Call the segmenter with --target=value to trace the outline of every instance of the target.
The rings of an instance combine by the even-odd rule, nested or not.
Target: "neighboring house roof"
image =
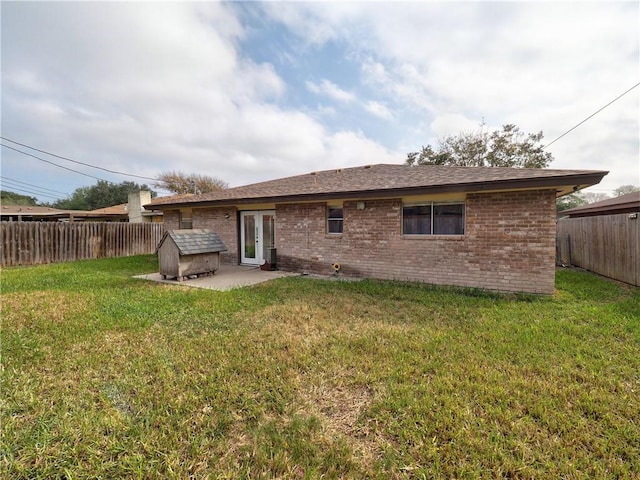
[[[150,200],[151,196],[150,192],[138,192],[129,195],[129,202],[133,202],[131,207],[126,203],[87,211],[81,210],[62,210],[54,208],[38,206],[2,205],[0,212],[0,216],[13,219],[46,220],[61,220],[68,219],[72,221],[123,221],[130,220],[131,215],[135,210],[140,209],[138,213],[137,217],[162,217],[162,212],[155,210],[147,210],[143,209],[141,203]],[[189,196],[182,195],[177,198],[185,198]],[[136,201],[135,195],[141,196]],[[143,193],[147,193],[146,198],[142,196]]]
[[[0,217],[19,217],[44,220],[57,219],[72,219],[77,221],[82,220],[92,220],[96,221],[101,219],[120,220],[124,220],[128,219],[128,204],[122,204],[89,211],[79,210],[63,210],[49,207],[35,206],[26,206],[2,205],[0,212]],[[162,214],[156,211],[142,211],[141,216],[157,216]]]
[[[119,205],[86,211],[70,211],[72,215],[72,219],[75,221],[99,221],[104,220],[115,221],[113,220],[123,221],[128,219],[127,204]]]
[[[146,210],[141,204],[143,202],[142,197],[143,192],[137,192],[129,195],[129,202],[117,205],[96,209],[74,215],[74,218],[88,220],[104,219],[111,220],[127,220],[132,221],[131,218],[135,216],[148,217],[162,216],[162,212],[150,210]],[[136,209],[141,209],[138,215],[134,215]],[[139,195],[138,200],[131,197],[133,196]],[[151,198],[151,194],[146,192],[149,199]],[[130,205],[130,202],[134,202]]]
[[[71,214],[80,213],[87,213],[85,212],[70,210],[62,210],[50,207],[36,206],[12,205],[2,205],[0,212],[0,216],[13,217],[20,216],[44,219],[45,218],[49,219],[54,218],[69,218]]]
[[[43,220],[50,220],[55,219],[60,220],[67,219],[71,220],[110,219],[117,219],[122,220],[127,218],[126,204],[89,211],[77,210],[62,210],[48,207],[34,206],[12,206],[2,205],[0,216],[5,217],[21,217],[22,219]]]
[[[211,253],[228,251],[225,245],[214,231],[202,229],[187,229],[183,230],[174,230],[165,232],[157,247],[158,251],[167,238],[171,238],[178,249],[180,255],[187,255],[205,253]]]
[[[128,215],[128,204],[126,203],[124,204],[116,205],[92,210],[88,212],[92,214],[103,215]]]
[[[632,193],[582,206],[562,211],[561,214],[564,216],[574,217],[589,216],[636,212],[640,211],[640,192],[634,192]]]
[[[472,192],[556,187],[560,196],[596,184],[606,175],[607,171],[534,169],[490,167],[459,167],[426,165],[419,166],[379,164],[350,168],[329,170],[289,177],[183,198],[157,198],[147,207],[157,209],[195,205],[201,206],[278,201],[305,201],[336,198],[375,198],[449,192]]]

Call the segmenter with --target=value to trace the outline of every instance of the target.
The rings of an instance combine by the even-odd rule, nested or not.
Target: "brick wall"
[[[227,252],[221,253],[221,261],[225,263],[238,264],[238,245],[239,241],[238,236],[237,210],[233,207],[222,207],[219,208],[193,209],[193,229],[211,229],[215,231],[219,237],[227,247]],[[225,218],[227,214],[230,218]]]
[[[221,253],[221,261],[225,263],[238,264],[238,253],[237,210],[233,207],[218,208],[193,209],[192,217],[193,221],[192,225],[194,229],[213,229],[224,243],[228,250],[225,252]],[[164,210],[164,224],[166,230],[174,230],[180,228],[180,214],[179,210]],[[224,218],[227,213],[229,218]]]
[[[555,192],[551,190],[479,194],[467,195],[465,236],[401,236],[402,203],[399,199],[366,201],[364,210],[357,210],[357,202],[344,202],[344,230],[342,235],[326,235],[326,207],[324,203],[296,205],[276,205],[276,241],[279,268],[325,274],[331,273],[333,262],[341,263],[343,275],[417,281],[429,283],[483,288],[502,291],[518,291],[549,294],[554,290],[555,221]]]
[[[163,221],[165,230],[174,230],[179,229],[180,221],[180,214],[179,210],[165,210],[163,213]]]
[[[287,270],[326,274],[333,274],[332,263],[340,263],[345,276],[404,280],[496,290],[551,294],[554,289],[555,257],[555,190],[538,190],[518,192],[468,194],[466,201],[465,236],[403,236],[401,232],[402,204],[401,199],[365,201],[365,209],[357,210],[357,202],[343,202],[344,223],[343,234],[326,234],[326,203],[296,204],[280,204],[276,206],[276,242],[278,267]],[[221,257],[224,263],[238,263],[238,215],[234,208],[193,209],[193,228],[214,228],[229,250]],[[177,228],[179,217],[178,211],[165,211],[165,228]]]

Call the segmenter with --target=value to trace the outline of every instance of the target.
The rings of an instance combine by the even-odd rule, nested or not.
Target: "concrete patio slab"
[[[214,275],[188,279],[183,281],[178,281],[174,279],[164,279],[159,273],[155,273],[135,276],[136,278],[154,281],[166,284],[224,291],[235,288],[258,284],[273,279],[289,276],[294,276],[299,274],[290,272],[278,271],[263,271],[258,267],[238,265],[221,265],[219,270]]]

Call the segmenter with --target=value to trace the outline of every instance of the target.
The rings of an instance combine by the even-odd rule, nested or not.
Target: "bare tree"
[[[160,174],[157,181],[154,185],[157,188],[171,192],[175,194],[185,194],[190,193],[199,194],[212,192],[228,188],[228,184],[224,181],[215,177],[198,174],[186,174],[182,172],[171,171]]]

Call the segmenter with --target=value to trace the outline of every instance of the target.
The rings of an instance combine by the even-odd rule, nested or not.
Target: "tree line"
[[[51,202],[38,202],[36,197],[21,194],[10,191],[0,190],[0,201],[5,205],[44,206],[65,210],[80,210],[89,211],[127,203],[129,194],[141,191],[150,191],[152,198],[157,197],[157,193],[150,185],[126,181],[119,183],[114,183],[99,179],[95,185],[80,187],[74,190],[69,197]],[[174,171],[161,173],[152,187],[174,194],[201,194],[227,188],[227,183],[214,177],[198,174],[187,174]]]
[[[435,145],[422,146],[420,150],[407,153],[405,164],[410,165],[435,165],[487,167],[547,168],[553,160],[552,153],[544,151],[542,131],[535,133],[524,133],[516,125],[508,124],[492,132],[481,129],[474,132],[463,132],[457,135],[449,135],[438,139]],[[78,188],[67,198],[40,205],[69,210],[92,210],[127,203],[129,193],[145,190],[150,190],[153,199],[158,194],[147,185],[128,182],[115,183],[99,180],[96,185]],[[176,171],[170,171],[160,174],[152,186],[172,194],[202,194],[228,188],[228,183],[215,177],[198,174],[188,174]],[[608,198],[608,195],[589,192],[578,192],[558,199],[557,206],[558,212]],[[37,198],[6,191],[0,191],[2,203],[17,205],[37,205]],[[623,185],[614,190],[615,197],[640,190],[640,186]]]

